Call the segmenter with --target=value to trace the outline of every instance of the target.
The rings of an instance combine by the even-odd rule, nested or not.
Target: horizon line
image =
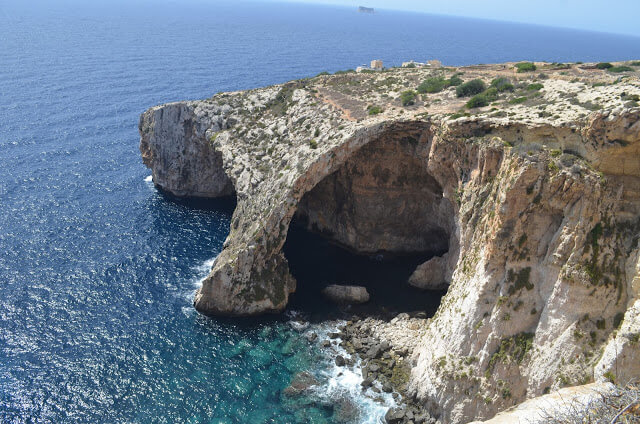
[[[329,2],[324,2],[320,0],[316,0],[307,2],[298,0],[267,0],[267,2],[278,3],[288,3],[303,4],[332,7],[356,10],[360,7],[365,7],[373,9],[374,13],[378,11],[402,12],[454,18],[458,18],[483,21],[516,24],[558,29],[572,30],[611,35],[624,36],[635,38],[640,38],[640,33],[618,32],[609,31],[594,29],[588,29],[583,27],[567,26],[559,26],[551,24],[529,22],[496,18],[481,17],[465,15],[461,15],[448,13],[442,13],[411,9],[400,9],[384,7],[373,7],[360,4],[356,6],[346,5]],[[256,1],[264,3],[266,0],[247,0],[250,1]]]

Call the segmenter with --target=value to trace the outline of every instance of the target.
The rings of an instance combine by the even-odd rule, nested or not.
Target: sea
[[[340,348],[323,349],[319,344],[350,311],[335,310],[301,291],[284,314],[251,320],[206,318],[192,308],[193,293],[209,270],[228,233],[235,200],[195,201],[171,198],[155,188],[139,154],[138,118],[148,107],[171,101],[207,98],[217,92],[252,88],[352,68],[380,58],[388,66],[437,58],[447,66],[522,60],[571,61],[607,61],[640,59],[640,38],[610,34],[385,10],[360,15],[355,7],[268,2],[197,0],[120,0],[86,1],[0,0],[0,423],[378,423],[395,400],[391,396],[361,391],[359,367],[337,368],[333,361]],[[436,311],[440,294],[416,296],[406,288],[407,267],[404,262],[349,256],[324,240],[295,230],[286,248],[300,288],[347,281],[373,285],[372,309]],[[286,388],[302,372],[317,383],[301,396],[288,396]],[[397,295],[395,304],[381,305]],[[309,342],[311,332],[319,337]]]

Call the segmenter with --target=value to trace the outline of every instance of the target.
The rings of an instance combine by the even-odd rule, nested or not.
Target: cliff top
[[[291,82],[282,86],[279,100],[281,113],[295,100],[291,97],[295,88],[305,89],[320,101],[340,111],[343,119],[356,122],[424,118],[455,120],[464,117],[481,117],[506,123],[510,121],[559,125],[584,118],[594,111],[639,107],[640,103],[640,60],[614,63],[577,63],[569,64],[538,62],[528,62],[436,68],[393,68],[378,72],[368,71],[357,73],[353,70],[336,72],[332,75],[323,73],[315,77]],[[217,94],[211,100],[229,103],[229,96],[248,98],[255,107],[260,103],[257,93],[266,89],[258,89],[241,92]]]

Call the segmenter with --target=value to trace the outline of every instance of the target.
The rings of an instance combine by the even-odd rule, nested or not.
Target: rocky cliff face
[[[231,108],[227,106],[216,108],[202,108],[196,103],[178,103],[154,108],[141,116],[139,127],[141,135],[140,148],[144,164],[151,168],[153,181],[160,188],[180,197],[219,197],[234,194],[233,185],[223,170],[221,154],[215,150],[205,135],[207,130],[217,131],[227,128],[230,124],[227,118]]]
[[[434,74],[422,69],[404,69],[372,75],[350,74],[315,78],[246,92],[220,94],[206,101],[170,104],[150,109],[140,118],[141,152],[157,186],[178,195],[212,197],[236,193],[238,202],[224,248],[195,298],[195,307],[205,314],[248,315],[282,311],[296,286],[282,249],[293,216],[340,244],[360,252],[430,252],[445,256],[417,268],[410,283],[426,288],[451,283],[436,315],[429,321],[413,351],[410,392],[445,423],[488,418],[511,405],[558,388],[598,380],[640,377],[640,247],[640,110],[634,98],[640,94],[637,72],[620,79],[603,71],[572,66],[569,71],[542,64],[544,78],[514,73],[510,64],[435,71],[444,74],[464,71],[463,80],[509,78],[516,88],[499,95],[491,106],[460,113],[466,99],[456,98],[454,88],[416,99],[414,105],[402,106],[400,92]],[[392,345],[403,338],[388,339]]]

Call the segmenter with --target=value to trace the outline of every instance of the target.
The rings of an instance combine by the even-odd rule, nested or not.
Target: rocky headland
[[[554,395],[558,389],[582,395],[596,386],[602,391],[640,376],[640,62],[611,64],[504,64],[437,68],[400,68],[371,73],[342,72],[249,91],[220,93],[207,100],[173,103],[151,108],[140,117],[141,153],[158,187],[177,196],[216,197],[235,195],[237,200],[228,239],[193,301],[197,310],[209,315],[246,316],[283,311],[297,284],[282,249],[293,219],[350,250],[365,254],[407,254],[427,251],[434,257],[417,268],[407,283],[423,289],[448,289],[434,317],[401,316],[389,321],[367,319],[350,323],[342,332],[344,347],[365,357],[368,377],[377,378],[385,390],[399,390],[425,422],[459,423],[487,419],[528,399]],[[408,422],[416,415],[410,409],[388,419]]]

